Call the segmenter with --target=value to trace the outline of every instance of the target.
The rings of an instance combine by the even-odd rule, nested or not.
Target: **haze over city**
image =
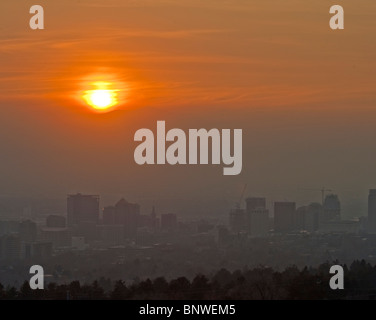
[[[342,0],[334,6],[333,0],[310,1],[292,0],[74,0],[54,1],[2,0],[0,12],[0,300],[142,300],[140,309],[132,302],[124,308],[142,315],[165,309],[169,318],[175,314],[174,308],[154,309],[148,300],[226,300],[218,309],[223,313],[238,313],[238,301],[227,305],[228,300],[292,299],[376,299],[376,105],[376,18],[376,2]]]

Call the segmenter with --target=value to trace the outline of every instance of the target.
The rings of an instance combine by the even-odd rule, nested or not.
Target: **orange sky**
[[[73,191],[124,194],[136,199],[144,197],[156,198],[174,194],[178,197],[199,197],[203,192],[197,189],[197,183],[206,189],[208,199],[228,197],[230,202],[235,199],[245,181],[251,186],[248,192],[270,194],[277,199],[298,199],[296,186],[321,187],[325,184],[346,196],[362,197],[366,189],[376,185],[375,153],[376,43],[376,3],[372,0],[349,1],[253,0],[185,0],[39,1],[45,10],[45,31],[32,31],[29,27],[29,8],[35,1],[16,0],[2,2],[0,17],[0,143],[3,155],[0,165],[1,177],[0,192],[4,194],[28,193],[61,195]],[[133,161],[133,134],[139,127],[154,127],[156,120],[166,120],[168,127],[194,128],[203,127],[244,128],[244,162],[242,176],[228,178],[221,176],[219,167],[156,168],[136,167]],[[105,115],[93,114],[75,98],[84,78],[98,72],[113,74],[127,86],[127,98],[118,111]],[[345,31],[332,31],[329,27],[329,6],[340,3],[345,9]],[[160,188],[160,178],[168,185]]]
[[[32,97],[41,98],[47,93],[65,96],[67,91],[75,90],[79,79],[97,68],[107,68],[113,70],[132,87],[131,104],[137,106],[151,103],[160,106],[186,105],[206,105],[239,107],[281,105],[299,105],[312,102],[341,104],[355,100],[358,104],[367,105],[374,99],[374,56],[376,45],[373,41],[376,29],[374,15],[376,8],[374,1],[340,1],[346,11],[346,29],[340,32],[332,32],[328,26],[330,1],[302,1],[296,0],[282,1],[200,1],[190,0],[168,1],[157,0],[149,1],[67,1],[61,2],[42,1],[46,14],[46,30],[39,32],[28,29],[30,1],[7,1],[2,11],[1,54],[1,98]]]

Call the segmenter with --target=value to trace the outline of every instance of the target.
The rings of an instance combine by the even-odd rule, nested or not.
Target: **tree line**
[[[325,263],[315,268],[306,267],[302,269],[292,266],[280,271],[267,267],[261,266],[251,269],[238,270],[231,272],[223,268],[209,276],[200,274],[190,280],[185,277],[181,277],[167,281],[164,277],[134,281],[128,285],[122,280],[113,281],[103,278],[90,284],[83,284],[78,281],[73,281],[68,284],[47,283],[43,290],[32,290],[26,280],[19,289],[11,286],[4,287],[0,283],[0,300],[7,300],[263,300],[286,299],[290,300],[333,299],[376,299],[376,267],[363,260],[356,260],[349,266],[343,265],[345,286],[344,290],[331,290],[329,284],[331,276],[329,270],[332,265],[337,263]]]

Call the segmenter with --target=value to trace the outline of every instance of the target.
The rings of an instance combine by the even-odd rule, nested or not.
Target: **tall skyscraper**
[[[340,220],[341,216],[341,208],[339,199],[337,195],[333,194],[328,194],[325,198],[323,206],[323,211],[321,215],[320,216],[320,223],[335,220]]]
[[[246,208],[247,212],[251,212],[253,210],[260,208],[265,208],[266,206],[266,199],[262,197],[250,197],[246,199]]]
[[[274,231],[277,232],[288,232],[294,230],[295,226],[294,225],[294,219],[296,207],[296,203],[294,202],[275,202],[274,205]]]
[[[255,209],[250,212],[250,227],[249,232],[251,236],[259,237],[263,237],[268,235],[269,229],[269,210],[265,208],[260,208],[260,207]]]
[[[229,222],[230,230],[235,233],[243,232],[247,232],[248,225],[246,215],[245,209],[235,208],[230,211],[229,218]]]
[[[308,206],[301,206],[296,209],[294,220],[295,229],[298,230],[305,230],[305,223],[306,213],[308,209]]]
[[[312,203],[307,206],[307,207],[304,218],[304,229],[311,232],[316,231],[319,229],[319,219],[321,215],[322,217],[322,205],[319,203]]]
[[[99,195],[83,195],[79,193],[74,195],[68,195],[67,200],[67,221],[68,227],[71,227],[79,225],[83,223],[90,223],[97,224],[99,219]]]
[[[0,237],[0,260],[11,261],[17,260],[20,258],[21,248],[21,241],[18,235],[16,234],[8,234],[10,235],[5,235]]]
[[[114,223],[117,225],[124,225],[124,234],[125,238],[132,238],[136,237],[140,212],[140,207],[138,204],[130,203],[123,198],[117,202],[115,206],[115,216]]]
[[[102,220],[104,225],[114,225],[115,223],[115,211],[116,211],[114,206],[107,206],[103,208],[103,215]]]
[[[269,210],[265,208],[266,206],[266,199],[262,197],[250,197],[246,199],[246,221],[248,228],[248,233],[252,236],[267,236],[269,229]]]
[[[376,189],[371,189],[369,190],[368,203],[368,231],[374,233],[376,232]]]

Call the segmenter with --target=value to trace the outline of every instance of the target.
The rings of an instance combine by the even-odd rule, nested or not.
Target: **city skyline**
[[[292,261],[301,266],[305,264],[316,266],[323,259],[340,259],[343,263],[358,257],[366,257],[373,262],[374,243],[376,239],[376,230],[373,223],[376,216],[375,197],[375,189],[369,189],[368,216],[357,220],[347,220],[342,217],[340,200],[336,195],[328,193],[325,197],[323,203],[311,203],[298,207],[295,202],[274,202],[274,208],[270,213],[267,208],[267,197],[247,197],[243,199],[228,212],[228,220],[224,223],[205,217],[198,219],[187,219],[174,213],[163,213],[154,207],[146,214],[141,214],[139,204],[129,202],[123,198],[108,206],[100,208],[100,195],[76,194],[68,194],[66,198],[66,214],[60,215],[54,213],[41,211],[31,219],[0,219],[0,263],[20,266],[31,261],[40,261],[52,268],[57,268],[53,261],[58,261],[66,255],[72,256],[67,261],[61,262],[66,268],[74,266],[75,259],[84,259],[88,256],[106,255],[120,266],[126,263],[138,263],[140,258],[150,262],[146,264],[152,267],[154,259],[159,259],[168,264],[171,255],[181,254],[194,255],[201,251],[209,250],[213,259],[221,259],[223,252],[230,256],[247,253],[239,262],[239,266],[256,253],[252,261],[253,266],[266,263],[276,267],[286,266]],[[74,272],[78,274],[86,268],[94,268],[97,263],[103,264],[102,268],[110,268],[114,262],[109,264],[105,261],[87,264],[82,261],[82,266]],[[8,283],[15,277],[12,268],[4,272],[11,278],[1,278]],[[178,268],[164,271],[169,275],[177,275]],[[190,270],[191,262],[184,266],[185,273],[191,274]],[[69,273],[58,281],[72,279]],[[213,265],[209,263],[204,269],[210,271]],[[318,244],[316,250],[312,252],[312,243]],[[279,256],[290,257],[285,261],[280,261]],[[194,265],[206,265],[195,259]],[[245,209],[239,205],[243,200],[246,204]],[[219,265],[230,266],[223,260]],[[350,249],[355,246],[359,249],[355,251]],[[175,262],[184,264],[184,259]]]
[[[120,198],[124,198],[140,204],[142,213],[148,213],[152,207],[159,207],[164,213],[173,212],[178,213],[186,218],[192,217],[196,218],[200,216],[211,217],[215,218],[216,216],[220,218],[227,214],[228,210],[239,205],[239,195],[243,192],[242,201],[239,206],[246,209],[246,198],[253,197],[266,197],[266,203],[265,207],[270,211],[273,207],[275,202],[295,202],[298,207],[313,203],[317,203],[322,204],[322,196],[333,195],[339,195],[341,206],[342,216],[348,218],[354,218],[368,215],[368,203],[367,194],[368,190],[373,190],[373,188],[365,190],[362,198],[347,198],[331,189],[321,188],[297,188],[297,192],[295,196],[290,197],[280,196],[273,197],[273,195],[258,191],[258,192],[247,191],[250,185],[239,185],[237,190],[232,191],[233,196],[226,198],[219,196],[214,196],[208,199],[177,196],[167,196],[159,198],[155,197],[136,197],[132,195],[116,194],[109,195],[105,193],[99,196],[100,206],[100,210],[116,201]],[[1,195],[0,202],[12,203],[15,204],[20,200],[24,204],[24,208],[28,208],[28,203],[36,202],[51,201],[58,212],[62,213],[65,212],[65,197],[61,197],[29,196],[25,197],[15,196]],[[93,194],[88,192],[75,191],[68,194]],[[196,203],[193,207],[186,208],[188,203]],[[0,214],[7,214],[6,211],[0,212]],[[217,203],[216,207],[213,203]],[[22,208],[22,205],[18,207]]]

